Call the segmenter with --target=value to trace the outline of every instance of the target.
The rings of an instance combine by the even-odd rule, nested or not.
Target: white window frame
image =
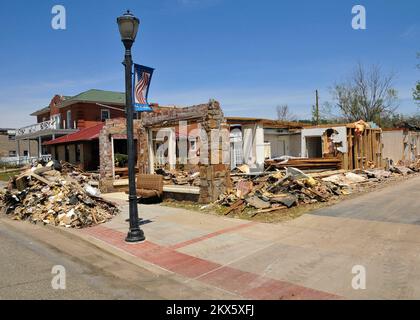
[[[50,120],[51,122],[55,121],[55,127],[56,129],[60,129],[61,127],[61,116],[60,114],[56,114],[52,116],[51,115],[51,120]]]
[[[72,114],[71,110],[67,110],[66,115],[66,129],[71,129],[72,125]]]
[[[110,119],[110,110],[108,109],[101,109],[101,121],[107,121],[105,120]],[[107,118],[103,118],[103,112],[106,112],[107,114]]]
[[[194,137],[189,139],[190,147],[190,151],[192,152],[196,152],[197,150],[197,139],[198,138]]]

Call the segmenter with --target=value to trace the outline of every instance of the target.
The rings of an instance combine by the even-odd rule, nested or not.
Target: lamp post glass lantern
[[[137,18],[128,10],[125,14],[117,19],[118,26],[122,41],[126,40],[134,42],[138,31],[139,25],[139,19]]]
[[[144,241],[145,237],[143,231],[139,228],[139,223],[136,188],[135,171],[135,151],[133,128],[134,111],[133,102],[133,92],[132,73],[133,63],[132,59],[131,48],[135,40],[138,31],[140,20],[128,11],[124,15],[118,18],[117,21],[122,41],[125,47],[125,59],[123,63],[125,67],[126,106],[127,130],[127,136],[129,183],[129,220],[130,226],[126,241],[132,243]]]

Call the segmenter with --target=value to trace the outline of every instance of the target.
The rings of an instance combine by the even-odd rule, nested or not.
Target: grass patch
[[[19,174],[22,171],[18,170],[17,171],[7,172],[0,172],[0,181],[9,181],[10,178],[14,176]]]

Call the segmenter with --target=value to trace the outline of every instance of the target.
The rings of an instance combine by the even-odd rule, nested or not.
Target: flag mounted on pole
[[[148,96],[149,88],[153,73],[154,69],[142,65],[134,64],[134,83],[133,87],[134,93],[134,106],[135,112],[149,112],[153,110],[147,102]]]

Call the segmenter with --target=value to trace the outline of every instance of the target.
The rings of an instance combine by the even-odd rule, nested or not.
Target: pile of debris
[[[411,173],[411,169],[403,167],[393,167],[391,171],[387,171],[379,169],[355,170],[351,172],[344,170],[327,171],[309,174],[306,174],[297,168],[289,167],[285,171],[265,172],[262,174],[251,176],[232,176],[234,185],[233,189],[222,195],[216,203],[226,207],[225,215],[232,213],[241,213],[247,208],[251,208],[251,216],[290,208],[296,206],[313,203],[330,201],[343,195],[347,195],[354,192],[358,192],[367,187],[377,183],[394,175],[405,175]]]
[[[52,161],[44,166],[40,164],[31,168],[10,180],[6,190],[1,191],[0,198],[3,213],[10,215],[16,220],[27,220],[33,223],[40,223],[71,228],[82,228],[106,222],[120,211],[115,204],[102,198],[99,191],[96,187],[99,183],[99,175],[86,173],[67,163]]]
[[[415,172],[420,172],[420,159],[416,159],[418,160],[410,161],[411,160],[402,161],[402,160],[397,163],[397,166],[391,167],[391,171],[394,168],[398,169],[396,170],[401,170],[402,167],[402,171],[407,168],[412,171]]]
[[[335,158],[300,158],[287,156],[283,156],[275,159],[266,160],[265,162],[266,170],[271,170],[269,169],[275,168],[280,169],[290,167],[297,168],[302,170],[307,169],[327,169],[331,170],[338,169],[341,163],[341,159]]]
[[[192,171],[178,170],[173,170],[158,169],[157,168],[156,173],[162,175],[164,180],[164,184],[169,185],[181,185],[200,186],[200,174],[198,171],[190,170]]]

